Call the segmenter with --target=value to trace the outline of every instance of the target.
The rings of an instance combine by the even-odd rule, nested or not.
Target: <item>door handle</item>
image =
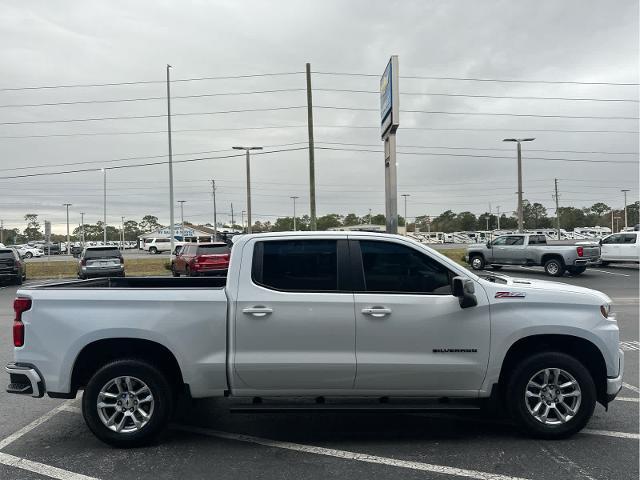
[[[379,318],[388,315],[392,314],[392,310],[388,308],[384,307],[374,307],[370,308],[364,308],[360,311],[364,314]]]
[[[256,317],[263,317],[273,312],[273,309],[269,307],[259,306],[255,306],[253,307],[247,307],[243,309],[243,313],[252,315]]]

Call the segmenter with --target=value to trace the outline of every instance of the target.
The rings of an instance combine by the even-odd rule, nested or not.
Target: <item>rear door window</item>
[[[254,259],[252,271],[252,276],[254,283],[273,289],[285,291],[325,292],[338,291],[338,265],[337,240],[286,240],[284,241],[269,241],[257,242],[254,252]]]
[[[628,244],[632,244],[636,243],[636,234],[624,234],[623,233],[622,238],[623,236],[622,243]]]

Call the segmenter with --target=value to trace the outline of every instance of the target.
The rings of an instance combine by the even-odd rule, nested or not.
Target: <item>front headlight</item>
[[[604,304],[606,305],[601,305],[600,308],[601,313],[604,318],[609,318],[610,311],[611,309],[611,305],[609,304]]]

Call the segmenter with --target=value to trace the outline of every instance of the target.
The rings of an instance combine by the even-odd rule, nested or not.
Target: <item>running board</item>
[[[399,404],[366,404],[362,405],[328,404],[289,405],[285,404],[263,404],[257,403],[248,405],[236,405],[228,407],[231,413],[268,413],[317,412],[356,413],[377,413],[382,412],[401,413],[441,412],[454,411],[475,411],[480,410],[480,406],[476,404],[460,404],[450,403],[428,404],[424,405],[414,404],[405,405]]]

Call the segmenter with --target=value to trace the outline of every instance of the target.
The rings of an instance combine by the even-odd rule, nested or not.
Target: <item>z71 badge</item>
[[[526,297],[526,293],[524,292],[499,291],[501,292],[496,292],[495,297],[496,298],[522,298]]]

